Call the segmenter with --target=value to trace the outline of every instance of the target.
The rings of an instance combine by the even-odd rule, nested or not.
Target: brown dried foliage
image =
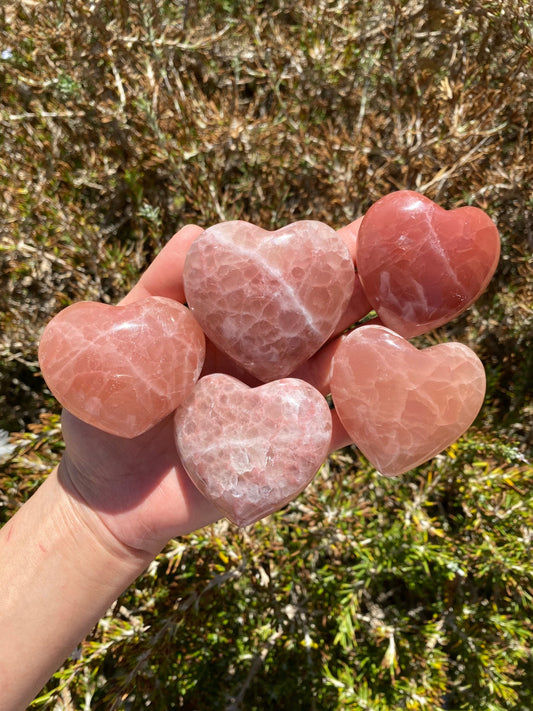
[[[368,0],[239,1],[96,0],[92,2],[21,0],[0,8],[0,182],[3,197],[0,209],[0,383],[1,425],[20,429],[51,406],[37,372],[36,349],[41,328],[57,310],[76,298],[118,300],[165,240],[184,223],[210,224],[227,219],[248,219],[270,229],[300,218],[320,219],[338,227],[356,218],[383,194],[399,188],[416,189],[449,208],[471,203],[488,211],[502,231],[503,257],[496,280],[480,303],[446,332],[477,346],[487,365],[493,403],[492,425],[509,413],[508,425],[520,428],[532,382],[531,252],[533,248],[532,187],[532,13],[529,2],[406,0],[372,3]]]

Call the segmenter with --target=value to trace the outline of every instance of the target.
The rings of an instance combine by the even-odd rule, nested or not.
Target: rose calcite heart
[[[331,227],[316,221],[299,221],[271,233],[244,221],[233,221],[212,226],[199,236],[188,251],[184,267],[184,284],[187,303],[208,338],[220,349],[262,382],[285,377],[317,351],[330,337],[352,296],[355,276],[353,264],[346,245]]]
[[[332,398],[338,415],[353,441],[378,471],[385,475],[398,475],[408,471],[428,460],[454,442],[472,424],[482,405],[485,392],[485,375],[483,366],[473,351],[461,343],[446,343],[419,350],[396,333],[382,326],[362,326],[345,337],[336,352],[333,361],[331,385]]]
[[[279,509],[299,494],[311,481],[328,454],[332,430],[331,414],[324,397],[309,384],[293,378],[283,379],[251,389],[233,377],[222,374],[213,374],[201,378],[186,401],[178,409],[175,415],[176,443],[183,465],[200,492],[216,505],[230,520],[240,526],[248,525]]]
[[[355,247],[357,270],[367,297],[384,324],[407,338],[424,333],[447,322],[467,309],[486,288],[497,266],[500,252],[500,242],[497,228],[487,214],[475,207],[462,207],[448,212],[427,198],[413,191],[397,191],[382,198],[369,209],[362,220]]]
[[[49,322],[42,336],[39,347],[39,360],[43,375],[51,391],[63,406],[81,420],[109,433],[130,439],[144,432],[173,411],[189,393],[200,375],[205,353],[205,337],[188,308],[170,298],[149,297],[129,305],[114,306],[93,302],[79,302],[64,309]]]

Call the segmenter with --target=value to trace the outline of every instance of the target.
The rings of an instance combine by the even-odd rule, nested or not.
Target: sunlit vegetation
[[[332,455],[307,491],[281,512],[244,531],[224,522],[171,543],[143,575],[117,602],[35,701],[34,709],[289,711],[530,711],[533,705],[533,576],[531,561],[533,526],[533,125],[533,13],[530,2],[515,0],[409,0],[382,1],[120,0],[9,0],[0,7],[0,423],[16,447],[5,457],[0,474],[0,522],[6,521],[62,456],[59,409],[40,377],[36,354],[41,329],[57,310],[80,298],[117,302],[165,242],[184,223],[207,225],[227,219],[246,219],[271,229],[307,217],[339,227],[359,216],[378,198],[394,189],[416,189],[447,208],[473,204],[487,211],[500,227],[503,255],[493,283],[477,304],[456,321],[418,340],[423,345],[456,339],[473,347],[485,364],[488,381],[487,401],[474,426],[458,443],[426,465],[399,479],[383,479],[351,447]]]

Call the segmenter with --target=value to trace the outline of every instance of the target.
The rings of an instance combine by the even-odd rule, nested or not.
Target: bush
[[[123,0],[17,1],[0,7],[0,190],[0,426],[9,429],[18,448],[1,473],[0,517],[3,522],[34,489],[61,454],[58,409],[40,377],[35,353],[41,328],[57,310],[77,299],[119,300],[170,235],[186,222],[208,225],[226,219],[248,219],[269,229],[297,219],[316,218],[338,227],[358,217],[381,195],[399,188],[416,189],[449,208],[471,203],[485,209],[500,226],[503,257],[490,289],[464,316],[420,341],[462,340],[478,352],[488,371],[488,400],[474,428],[447,452],[399,481],[379,478],[352,448],[333,455],[306,493],[280,513],[243,532],[222,523],[170,544],[141,579],[125,593],[34,704],[34,708],[155,709],[429,709],[526,711],[532,706],[531,610],[532,449],[533,333],[532,225],[531,220],[533,80],[531,45],[533,14],[529,3],[516,0],[353,2],[338,0],[290,2]]]
[[[306,494],[281,512],[246,531],[224,522],[170,544],[139,580],[119,600],[57,676],[34,707],[48,708],[61,697],[79,709],[88,697],[92,709],[152,708],[165,709],[384,709],[526,709],[530,707],[533,676],[530,651],[533,640],[533,578],[528,553],[531,542],[533,471],[518,450],[500,445],[475,430],[434,461],[399,481],[380,477],[349,448],[332,456]]]

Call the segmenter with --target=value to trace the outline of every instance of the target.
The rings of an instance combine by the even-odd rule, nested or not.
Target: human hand
[[[172,415],[136,438],[127,439],[109,434],[87,424],[65,410],[62,421],[66,450],[58,470],[62,485],[83,505],[79,508],[90,526],[103,524],[122,545],[156,555],[172,537],[185,534],[209,524],[221,517],[222,513],[199,492],[180,463],[175,444]],[[164,248],[120,305],[127,305],[149,296],[163,296],[183,303],[185,299],[182,276],[185,257],[190,245],[202,232],[201,228],[191,225],[180,230]],[[298,368],[294,376],[311,383],[324,394],[328,392],[331,363],[338,341],[334,338],[314,356]],[[260,384],[209,342],[202,375],[215,372],[230,374],[250,385]],[[371,309],[357,281],[353,296],[338,326],[335,335]],[[350,439],[333,411],[333,425],[330,452],[350,443]],[[360,219],[339,231],[352,255]]]
[[[403,473],[441,452],[468,428],[482,405],[485,383],[483,367],[473,352],[459,344],[442,344],[421,354],[397,333],[410,337],[447,322],[473,302],[486,286],[496,266],[499,253],[499,234],[490,219],[476,207],[445,211],[419,195],[408,191],[389,195],[374,205],[365,217],[338,231],[352,258],[332,244],[319,259],[317,255],[330,238],[322,234],[311,248],[315,261],[305,262],[310,243],[290,241],[292,252],[304,256],[295,266],[285,237],[297,238],[297,231],[281,229],[270,240],[257,242],[246,223],[219,224],[191,247],[202,231],[192,225],[174,236],[123,303],[128,304],[151,295],[184,302],[186,290],[192,312],[224,352],[209,344],[202,375],[213,373],[231,374],[248,385],[260,385],[248,372],[267,380],[284,377],[299,361],[282,359],[301,340],[295,329],[274,330],[271,341],[262,333],[271,327],[268,309],[281,279],[291,285],[291,269],[308,271],[310,303],[330,319],[329,341],[289,374],[314,386],[323,396],[331,392],[349,437],[334,410],[330,452],[353,439],[374,465],[387,476]],[[124,442],[89,430],[76,437],[81,425],[66,417],[67,454],[62,468],[74,488],[118,539],[141,550],[158,550],[169,537],[193,530],[215,519],[220,514],[196,492],[178,461],[171,424],[164,421],[136,439]],[[211,420],[193,405],[193,418],[187,415],[193,437],[186,442],[178,433],[178,448],[194,482],[238,524],[254,520],[254,514],[236,516],[232,504],[222,506],[218,456],[212,446]],[[366,295],[371,292],[378,312],[398,333],[378,326],[335,338],[372,309]],[[260,507],[257,516],[280,506],[309,482],[308,478],[271,499],[270,507]],[[310,471],[326,455],[328,432],[307,466]],[[265,273],[247,260],[248,249],[263,254],[259,262],[271,265]],[[312,352],[313,345],[318,326],[301,342],[305,353]],[[326,291],[320,259],[338,265],[329,273]],[[218,300],[225,301],[225,280],[229,279],[231,300],[220,310]],[[248,275],[254,297],[241,289],[243,273]],[[238,331],[244,314],[257,330]],[[209,396],[202,406],[207,413],[220,408]],[[356,252],[365,290],[353,268]],[[341,301],[332,299],[338,283],[343,285]],[[308,323],[309,314],[299,313],[294,323]],[[226,453],[226,431],[221,435],[220,452]],[[238,473],[232,463],[227,468],[232,481]],[[205,446],[212,454],[208,475]],[[243,505],[241,490],[232,495]],[[180,413],[178,431],[183,431],[184,422]],[[196,417],[205,420],[198,431]],[[61,330],[63,347],[68,333]],[[91,333],[99,335],[97,321]],[[276,351],[278,339],[286,345]],[[244,365],[231,361],[228,352]],[[337,328],[331,335],[331,319]],[[305,233],[315,229],[305,224]]]
[[[66,449],[62,461],[32,497],[0,531],[0,596],[2,600],[0,655],[0,682],[5,710],[24,708],[41,686],[123,590],[144,570],[170,538],[191,532],[220,518],[222,514],[195,486],[181,464],[175,442],[172,413],[150,429],[129,440],[92,427],[65,410],[62,420]],[[422,440],[422,454],[429,459],[437,434],[441,449],[458,437],[471,422],[482,397],[484,373],[475,373],[474,393],[469,391],[475,354],[456,356],[459,344],[439,345],[421,352],[387,328],[363,327],[339,336],[350,324],[358,321],[371,310],[356,273],[354,292],[329,341],[290,375],[308,382],[323,395],[332,391],[336,406],[347,405],[341,416],[364,454],[374,449],[374,466],[384,452],[395,456],[399,446],[404,460],[384,473],[401,473],[421,462],[419,448],[409,446],[417,438]],[[187,251],[203,230],[189,225],[173,237],[122,303],[128,305],[151,295],[184,302],[183,268]],[[227,373],[252,386],[260,384],[209,344],[202,374]],[[333,410],[330,452],[352,441]],[[338,231],[353,259],[360,220]],[[467,287],[482,288],[497,260],[494,233],[489,263],[480,286],[473,278],[463,279]],[[429,289],[422,294],[422,317],[431,299],[435,278],[416,275]],[[59,354],[68,362],[68,332],[61,331]],[[374,236],[370,233],[368,254],[376,261]],[[419,254],[420,233],[415,222],[414,251]],[[411,298],[392,303],[412,310]],[[472,233],[481,236],[481,248],[487,244],[486,229]],[[476,267],[478,247],[475,242],[470,254]],[[364,238],[362,230],[357,247],[358,263]],[[456,267],[464,273],[464,249]],[[384,245],[377,266],[390,250]],[[430,249],[434,251],[435,231],[431,231]],[[349,421],[355,416],[357,427],[352,429]],[[409,193],[408,200],[424,203]],[[400,328],[407,321],[400,312]],[[174,302],[170,311],[183,309]],[[438,250],[436,261],[447,254]],[[428,261],[421,259],[423,273]],[[399,278],[401,290],[406,280]],[[428,402],[432,419],[428,421]]]

